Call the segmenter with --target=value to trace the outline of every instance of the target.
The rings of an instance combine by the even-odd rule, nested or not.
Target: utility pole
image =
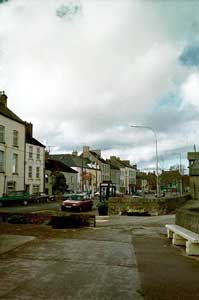
[[[132,125],[129,127],[136,128],[143,128],[151,130],[153,132],[155,139],[155,145],[156,161],[156,181],[157,197],[161,196],[160,195],[159,180],[159,169],[158,154],[157,138],[157,135],[153,128],[152,128],[148,126],[136,125]]]

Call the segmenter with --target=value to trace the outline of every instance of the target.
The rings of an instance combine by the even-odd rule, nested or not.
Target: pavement
[[[97,216],[97,227],[93,228],[67,229],[54,229],[45,225],[26,225],[0,224],[0,300],[63,300],[80,300],[135,300],[143,299],[154,300],[177,299],[181,300],[192,299],[199,299],[199,287],[198,283],[199,273],[199,258],[185,256],[184,247],[175,247],[171,245],[171,241],[166,238],[165,223],[174,223],[175,215],[169,216],[140,217],[126,216]]]

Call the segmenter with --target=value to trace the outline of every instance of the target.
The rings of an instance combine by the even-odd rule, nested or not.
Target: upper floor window
[[[14,153],[13,156],[12,172],[13,173],[17,173],[18,165],[18,155]]]
[[[4,172],[4,151],[0,151],[0,172]]]
[[[4,143],[5,141],[5,127],[2,125],[0,125],[0,143]]]
[[[29,159],[32,159],[33,157],[33,146],[29,146]]]
[[[28,169],[28,178],[32,178],[32,166],[29,166]]]
[[[18,131],[17,130],[13,130],[13,146],[16,146],[17,148],[18,144]]]
[[[40,148],[37,148],[37,155],[36,153],[37,160],[40,160]]]
[[[40,167],[36,167],[36,178],[39,179],[40,177]]]

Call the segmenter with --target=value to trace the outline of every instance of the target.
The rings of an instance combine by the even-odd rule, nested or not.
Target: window
[[[12,172],[13,173],[17,173],[18,165],[18,155],[14,153],[13,156]]]
[[[40,185],[33,185],[32,192],[32,194],[36,195],[34,194],[39,194],[40,189]]]
[[[0,143],[5,143],[5,127],[1,125],[0,126]]]
[[[40,160],[40,148],[37,148],[37,156],[36,154],[37,160]]]
[[[29,159],[32,159],[33,157],[33,146],[29,146]]]
[[[28,169],[28,178],[32,178],[32,166],[29,166]]]
[[[18,147],[18,131],[14,130],[13,131],[13,146]]]
[[[36,177],[37,179],[40,178],[40,167],[36,167]]]
[[[9,193],[15,191],[16,187],[16,182],[14,181],[8,181],[7,184],[7,193]]]
[[[4,172],[4,151],[0,151],[0,172]]]

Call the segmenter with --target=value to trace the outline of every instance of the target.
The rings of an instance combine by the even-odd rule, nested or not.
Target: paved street
[[[35,299],[40,300],[85,299],[90,300],[107,299],[111,300],[146,299],[152,300],[171,299],[198,299],[199,291],[198,281],[199,275],[199,259],[185,256],[183,247],[172,247],[171,241],[166,238],[164,224],[174,222],[174,216],[140,217],[114,216],[116,217],[97,217],[97,228],[65,229],[60,230],[42,225],[10,225],[0,224],[1,241],[0,246],[0,299],[9,300]]]

